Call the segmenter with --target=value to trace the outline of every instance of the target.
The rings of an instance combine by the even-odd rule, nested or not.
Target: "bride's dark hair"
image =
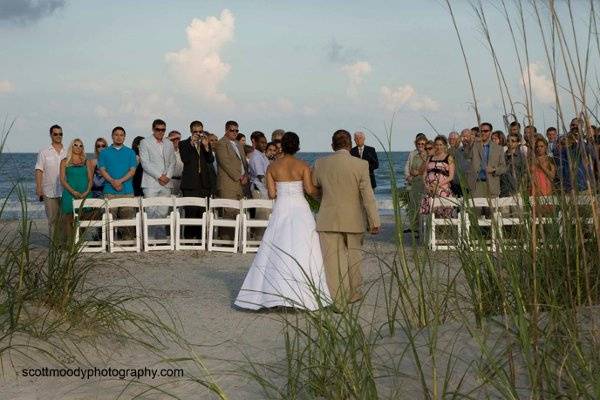
[[[286,132],[281,139],[282,153],[292,155],[299,151],[299,138],[297,134],[293,132]]]

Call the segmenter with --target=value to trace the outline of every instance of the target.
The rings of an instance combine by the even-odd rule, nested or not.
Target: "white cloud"
[[[553,82],[550,78],[543,74],[541,65],[533,61],[523,72],[522,76],[526,87],[528,87],[530,78],[531,82],[531,87],[533,94],[541,103],[550,104],[555,102],[555,94]]]
[[[14,86],[10,81],[6,80],[1,80],[0,83],[0,94],[9,93],[13,91],[14,90]]]
[[[227,96],[220,91],[220,86],[232,67],[221,60],[220,52],[224,46],[234,38],[234,17],[230,11],[226,9],[221,12],[220,18],[212,16],[202,20],[194,18],[186,30],[188,46],[176,52],[166,53],[165,58],[171,72],[182,86],[210,101],[224,103],[229,102]]]
[[[341,67],[341,70],[345,73],[349,80],[349,85],[347,91],[348,96],[355,99],[358,95],[358,88],[362,83],[364,81],[364,77],[370,73],[372,69],[370,64],[365,61],[359,61],[352,64],[348,64]]]
[[[439,109],[439,104],[433,99],[429,97],[420,95],[417,94],[415,89],[409,84],[395,88],[391,88],[383,85],[380,90],[380,101],[382,106],[389,111],[394,111],[402,107],[406,106],[415,111],[435,111]]]

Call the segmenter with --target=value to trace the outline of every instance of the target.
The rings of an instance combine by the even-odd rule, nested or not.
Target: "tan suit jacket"
[[[234,141],[238,149],[241,159],[235,151],[230,140],[223,136],[215,145],[214,148],[218,166],[217,181],[217,192],[219,197],[231,199],[243,199],[243,188],[239,180],[243,173],[248,173],[248,166],[242,145],[238,142]],[[242,163],[244,167],[244,171],[242,171]]]
[[[486,180],[489,195],[497,197],[500,193],[500,176],[506,172],[506,163],[503,148],[490,140],[490,147],[487,167],[496,169],[493,173],[487,173],[487,182]],[[475,193],[476,186],[483,156],[483,146],[481,142],[476,142],[471,149],[471,162],[468,174],[468,182],[469,188],[472,194]]]
[[[314,185],[322,189],[322,198],[319,211],[316,220],[316,229],[320,232],[332,232],[363,233],[369,228],[380,226],[380,219],[369,175],[369,165],[367,161],[351,156],[347,150],[339,150],[333,154],[317,160],[314,166],[312,177]]]

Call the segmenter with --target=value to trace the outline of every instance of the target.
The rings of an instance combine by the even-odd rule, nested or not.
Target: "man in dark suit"
[[[368,161],[369,167],[369,173],[371,185],[374,190],[377,187],[375,177],[374,170],[378,169],[379,163],[377,155],[374,147],[368,146],[365,145],[365,134],[361,131],[354,133],[354,139],[356,146],[351,149],[351,155],[362,159]]]
[[[208,139],[203,130],[203,124],[199,121],[193,121],[190,125],[191,136],[187,139],[179,142],[179,151],[183,166],[180,189],[184,197],[209,197],[216,193],[216,175],[213,165],[214,157]],[[185,233],[185,238],[201,238],[201,227],[197,226],[187,226]],[[202,210],[197,207],[185,207],[185,214],[187,218],[200,218]]]

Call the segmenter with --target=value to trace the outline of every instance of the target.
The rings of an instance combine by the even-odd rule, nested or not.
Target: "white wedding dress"
[[[259,248],[235,302],[236,306],[253,310],[278,306],[282,306],[313,310],[330,305],[331,301],[325,278],[321,248],[314,218],[304,196],[302,180],[290,182],[276,182],[277,195],[270,218]]]

